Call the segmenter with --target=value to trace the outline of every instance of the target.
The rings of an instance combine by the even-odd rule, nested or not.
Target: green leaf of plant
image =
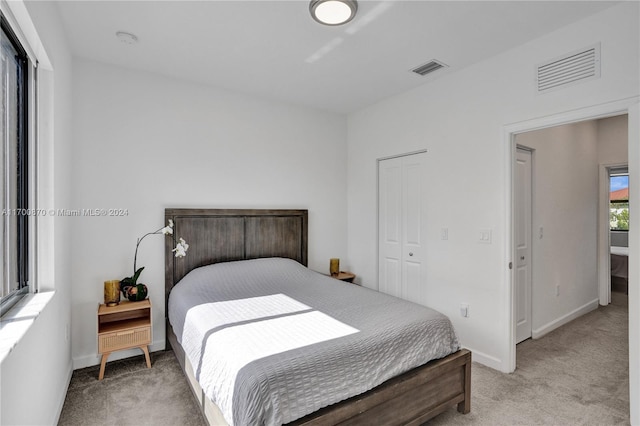
[[[143,266],[136,271],[132,279],[132,284],[135,285],[136,285],[138,279],[140,275],[144,268]]]

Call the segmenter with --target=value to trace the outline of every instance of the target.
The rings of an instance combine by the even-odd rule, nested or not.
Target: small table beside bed
[[[420,424],[455,405],[462,414],[470,411],[471,352],[460,347],[451,323],[447,317],[429,308],[331,278],[307,268],[307,210],[166,209],[165,217],[174,221],[174,232],[191,245],[185,258],[174,258],[169,238],[165,252],[167,339],[183,369],[207,422],[212,425],[249,425]]]

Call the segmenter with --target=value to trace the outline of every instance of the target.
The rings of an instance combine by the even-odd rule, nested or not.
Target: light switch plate
[[[479,231],[478,238],[478,242],[480,243],[487,244],[491,244],[492,242],[492,230],[490,229],[480,229]]]

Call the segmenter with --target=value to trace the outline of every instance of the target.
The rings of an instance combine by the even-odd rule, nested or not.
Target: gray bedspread
[[[447,317],[431,309],[319,274],[289,259],[270,258],[209,265],[193,270],[174,287],[169,298],[169,320],[194,369],[196,377],[207,396],[219,406],[229,425],[277,425],[287,423],[332,404],[367,391],[397,375],[458,350],[459,346],[455,331]]]

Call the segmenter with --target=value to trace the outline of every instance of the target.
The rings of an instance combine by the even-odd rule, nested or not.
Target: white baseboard
[[[532,339],[538,339],[559,327],[589,312],[598,308],[599,304],[599,299],[594,299],[586,304],[553,321],[546,324],[539,328],[532,331]]]
[[[469,347],[464,347],[472,352],[472,362],[476,362],[499,371],[503,371],[503,365],[502,361],[498,358],[491,356],[479,351],[477,351]]]
[[[58,396],[58,406],[57,410],[56,419],[51,424],[57,425],[59,423],[60,417],[64,404],[73,373],[73,367],[72,369],[73,363],[71,358],[68,363],[67,370],[67,376],[66,385],[63,392],[60,392]]]
[[[79,369],[92,366],[99,365],[101,361],[101,355],[97,354],[87,355],[73,358],[73,370]],[[108,362],[121,359],[129,358],[135,356],[142,355],[142,350],[135,348],[131,349],[114,352],[108,357]],[[160,351],[165,349],[165,341],[163,340],[159,342],[153,342],[149,347],[149,352],[153,352]]]

